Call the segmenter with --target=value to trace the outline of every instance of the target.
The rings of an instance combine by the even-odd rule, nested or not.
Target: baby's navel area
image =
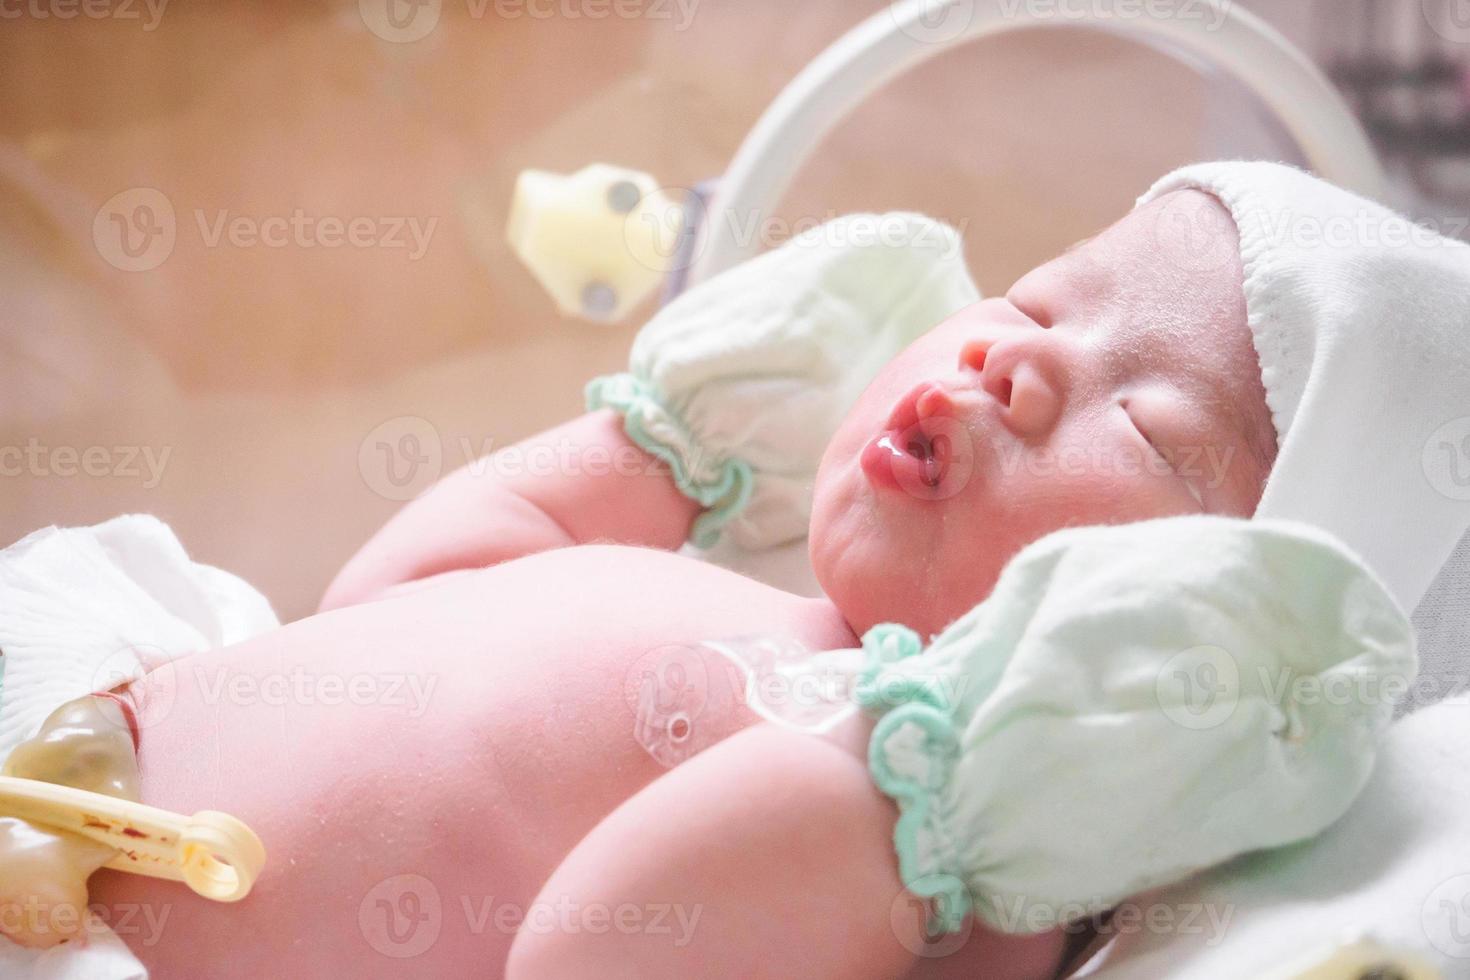
[[[757,634],[793,638],[813,649],[848,647],[854,639],[829,605],[792,596],[713,566],[665,552],[606,545],[551,551],[447,581],[441,586],[304,620],[237,646],[180,660],[132,687],[137,706],[143,801],[182,813],[222,809],[251,825],[270,855],[252,894],[236,906],[207,902],[175,884],[103,871],[92,878],[91,899],[159,980],[196,975],[206,963],[210,976],[497,976],[520,922],[576,923],[586,910],[529,907],[544,881],[569,850],[611,810],[666,769],[639,740],[637,704],[649,668],[671,663],[660,651],[709,639]],[[755,722],[725,670],[700,673],[690,725],[701,741],[721,738]]]

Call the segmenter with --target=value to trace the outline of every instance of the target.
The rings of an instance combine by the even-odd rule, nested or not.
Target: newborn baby
[[[1016,282],[1005,295],[961,308],[886,364],[846,414],[822,457],[811,500],[810,557],[825,597],[803,598],[674,552],[718,505],[681,492],[680,469],[651,454],[616,411],[601,408],[506,451],[527,454],[548,444],[562,457],[635,462],[551,477],[495,477],[476,467],[458,472],[403,510],[340,572],[317,615],[246,642],[168,664],[119,692],[137,735],[142,800],[170,810],[218,809],[244,817],[267,843],[271,858],[249,902],[223,910],[149,878],[99,874],[91,898],[107,907],[168,908],[159,942],[132,945],[157,978],[210,976],[400,976],[576,976],[1053,977],[1069,948],[1062,929],[1010,935],[978,923],[948,956],[919,959],[923,920],[896,915],[905,884],[893,859],[894,806],[870,779],[864,760],[871,721],[857,716],[820,739],[761,724],[735,678],[711,663],[701,692],[700,739],[714,746],[670,773],[633,735],[637,680],[658,652],[710,637],[763,636],[816,651],[853,648],[876,623],[901,622],[924,636],[938,633],[991,593],[1004,566],[1025,546],[1060,528],[1195,514],[1251,516],[1270,472],[1277,441],[1248,320],[1236,223],[1216,195],[1186,188],[1160,196]],[[316,678],[397,679],[426,697],[260,699],[236,695],[294,671]],[[1171,253],[1160,232],[1183,223],[1204,263]],[[745,819],[716,823],[710,813],[745,813]]]
[[[706,637],[754,634],[795,640],[814,650],[854,647],[862,630],[890,619],[935,633],[988,593],[1002,567],[1023,545],[1059,527],[1202,512],[1249,516],[1268,471],[1274,438],[1245,318],[1239,259],[1196,272],[1159,260],[1155,231],[1168,208],[1216,212],[1203,226],[1231,236],[1231,218],[1213,197],[1189,189],[1145,207],[1018,281],[1006,296],[964,308],[891,361],[853,407],[822,460],[811,523],[811,561],[829,599],[800,598],[675,553],[700,511],[649,458],[637,473],[495,481],[462,471],[404,510],[344,568],[318,615],[251,642],[176,665],[180,676],[263,676],[297,663],[320,676],[409,671],[438,683],[425,713],[385,706],[211,704],[207,685],[179,682],[166,694],[138,684],[143,799],[186,811],[207,798],[211,808],[244,815],[269,845],[272,859],[251,900],[225,912],[142,879],[100,875],[93,897],[104,902],[173,902],[164,942],[136,952],[165,979],[208,961],[221,975],[260,976],[287,962],[295,975],[394,975],[401,966],[363,941],[358,905],[384,878],[415,873],[435,883],[444,921],[436,942],[411,964],[426,975],[484,975],[505,961],[514,933],[493,915],[532,907],[543,884],[578,842],[663,770],[633,738],[626,681],[649,651]],[[870,784],[860,758],[813,740],[802,752],[830,755],[830,778],[798,805],[845,816],[820,825],[824,850],[856,853],[844,880],[827,883],[832,899],[856,890],[882,895],[856,930],[887,940],[879,951],[843,938],[854,926],[820,915],[811,882],[792,878],[787,909],[732,915],[747,899],[737,891],[675,931],[744,933],[750,951],[782,950],[793,975],[899,977],[912,957],[889,928],[890,899],[903,891],[890,854],[891,806]],[[964,952],[923,965],[993,977],[1050,977],[1065,951],[1060,932],[1020,938],[977,932]],[[533,439],[616,460],[637,452],[615,413],[602,409]],[[715,855],[667,854],[667,863],[700,877],[739,876]],[[785,854],[818,845],[770,826],[748,828]],[[700,722],[730,736],[759,720],[741,708]],[[572,977],[575,969],[526,962],[519,977]],[[1076,449],[1090,455],[1048,473],[1035,460]],[[796,793],[769,770],[755,777],[775,793]],[[791,956],[846,953],[803,970]],[[921,452],[927,421],[949,420]],[[670,887],[668,895],[696,894],[693,880]],[[782,747],[794,774],[803,759]]]

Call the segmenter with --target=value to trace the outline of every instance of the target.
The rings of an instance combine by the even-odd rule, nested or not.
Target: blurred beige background
[[[22,17],[0,27],[0,79],[9,95],[0,134],[0,535],[7,542],[45,523],[91,523],[125,511],[150,511],[171,522],[192,554],[256,582],[287,619],[309,613],[336,567],[399,505],[373,468],[379,443],[427,452],[435,438],[444,470],[576,413],[586,379],[621,365],[637,321],[610,328],[563,318],[502,241],[514,176],[528,166],[567,172],[598,159],[646,170],[667,184],[684,185],[718,174],[762,109],[799,69],[842,31],[885,6],[877,0],[695,0],[641,5],[641,18],[501,17],[496,5],[446,0],[438,27],[415,43],[388,43],[369,31],[355,2],[169,4],[155,22],[141,3],[139,19]],[[834,133],[797,181],[781,212],[792,219],[860,209],[917,208],[966,226],[969,260],[983,289],[997,292],[1034,264],[1120,215],[1154,176],[1199,155],[1206,128],[1219,128],[1199,77],[1166,57],[1105,34],[1043,30],[980,43],[937,60],[882,93]],[[299,212],[311,218],[435,221],[425,248],[271,246],[209,239],[221,214],[255,220]],[[155,269],[116,269],[94,243],[94,220],[110,198],[134,188],[156,188],[177,214],[175,247]]]

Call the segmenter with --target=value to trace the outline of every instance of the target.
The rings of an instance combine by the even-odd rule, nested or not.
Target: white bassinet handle
[[[1108,5],[1080,5],[1096,8],[1085,14],[1074,3],[1028,4],[1015,0],[898,0],[856,27],[819,55],[779,94],[748,135],[721,180],[703,223],[701,244],[688,281],[698,282],[756,254],[760,242],[738,234],[752,216],[771,215],[798,168],[825,134],[871,94],[905,72],[958,45],[1005,32],[1044,25],[1093,27],[1156,42],[1233,76],[1268,105],[1300,147],[1307,162],[1320,176],[1373,199],[1382,192],[1382,170],[1366,135],[1337,92],[1309,59],[1270,26],[1229,0],[1152,0],[1122,17]]]

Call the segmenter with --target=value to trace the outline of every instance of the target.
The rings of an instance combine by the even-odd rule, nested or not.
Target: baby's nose
[[[960,357],[961,368],[978,372],[982,388],[1001,405],[1006,422],[1017,434],[1029,439],[1043,438],[1052,430],[1061,416],[1065,401],[1062,359],[1054,344],[1044,337],[1033,334],[1025,339],[972,339],[963,346]]]

